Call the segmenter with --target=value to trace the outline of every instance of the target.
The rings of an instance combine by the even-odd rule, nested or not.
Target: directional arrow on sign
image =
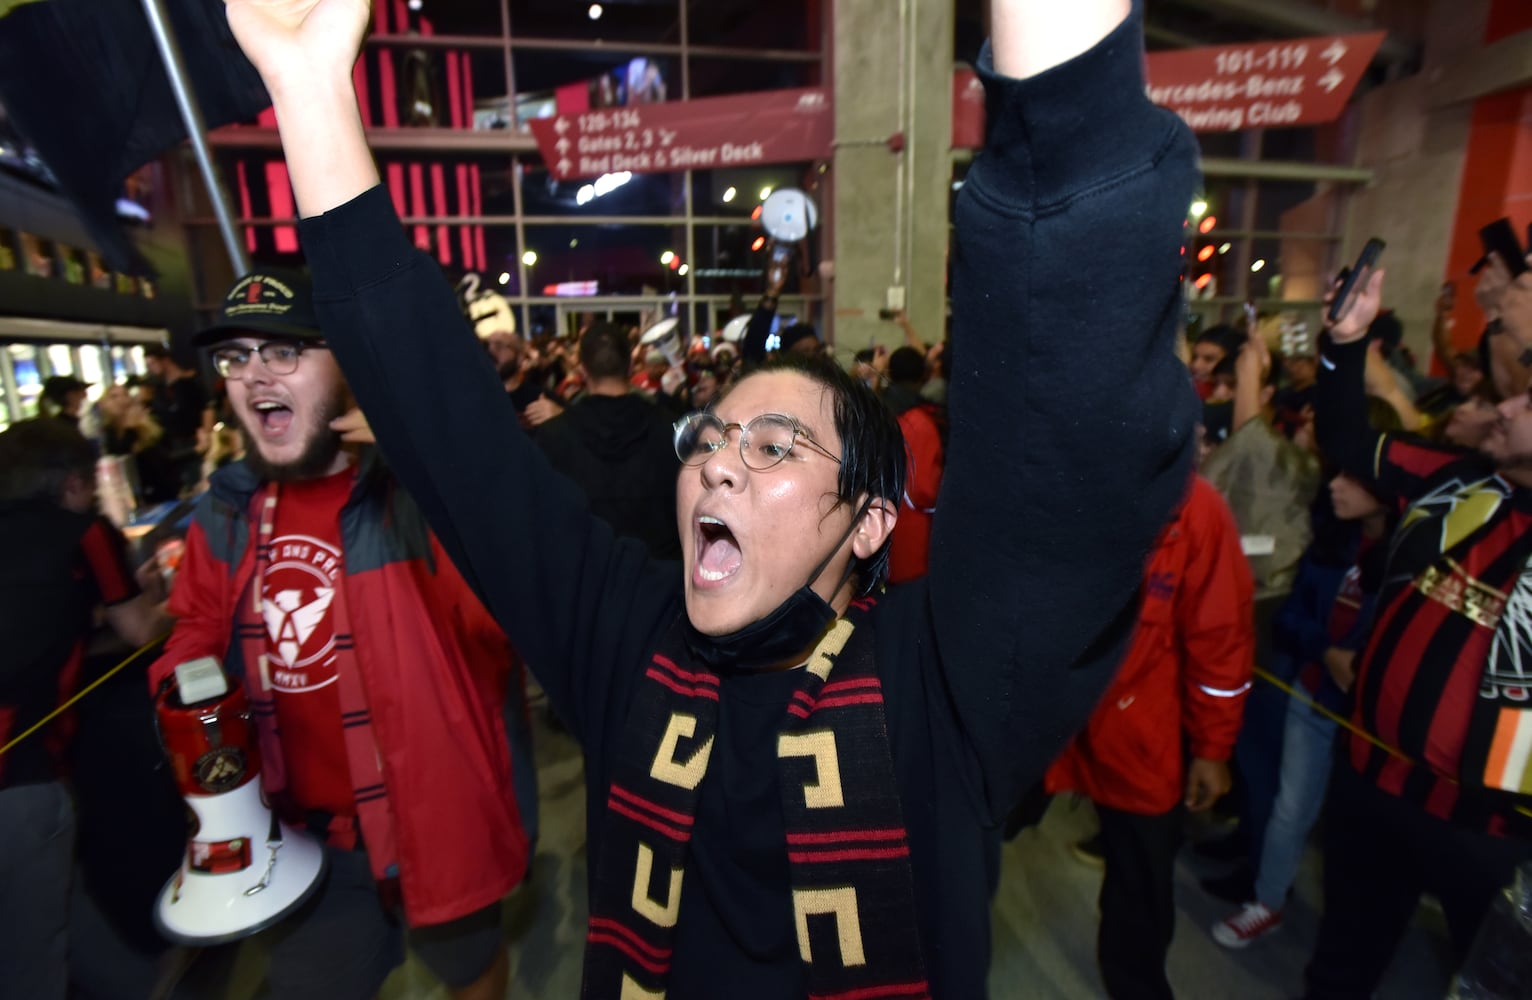
[[[1338,38],[1328,47],[1321,54],[1333,68],[1346,53],[1348,48]]]
[[[1318,78],[1318,84],[1326,89],[1327,93],[1332,92],[1345,80],[1345,76],[1338,68],[1332,67],[1329,71],[1322,76]]]
[[[568,159],[561,159],[557,165],[560,175],[568,175],[572,169],[573,165]]]
[[[567,152],[571,146],[571,144],[567,138],[560,138],[555,145],[556,150],[560,155],[567,153]]]
[[[566,119],[561,117],[555,121],[554,128],[561,137],[566,133],[570,126]]]

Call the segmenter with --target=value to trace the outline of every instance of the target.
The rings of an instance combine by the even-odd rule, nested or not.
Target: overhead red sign
[[[820,89],[796,89],[696,100],[593,110],[531,121],[530,125],[545,163],[556,180],[568,180],[621,172],[648,173],[688,169],[710,169],[807,160],[829,156],[833,139],[833,116],[830,98]]]
[[[1336,120],[1387,34],[1379,32],[1148,53],[1146,61],[1149,99],[1178,113],[1194,131],[1207,132],[1310,125]],[[953,80],[953,147],[976,148],[982,144],[984,116],[983,91],[972,71],[959,68]]]
[[[1176,112],[1196,131],[1237,131],[1248,128],[1305,126],[1337,119],[1387,33],[1381,32],[1302,39],[1257,44],[1221,46],[1152,53],[1147,57],[1148,92],[1151,100]]]

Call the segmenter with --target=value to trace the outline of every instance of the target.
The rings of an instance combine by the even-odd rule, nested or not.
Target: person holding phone
[[[1496,353],[1497,383],[1521,388],[1499,404],[1499,419],[1476,452],[1432,445],[1368,426],[1364,392],[1366,334],[1380,308],[1384,274],[1364,274],[1333,324],[1321,360],[1315,426],[1324,454],[1377,498],[1402,512],[1376,605],[1376,623],[1356,663],[1354,724],[1378,742],[1349,734],[1337,757],[1328,800],[1323,921],[1306,977],[1310,1000],[1369,997],[1382,979],[1423,891],[1440,900],[1460,964],[1484,914],[1519,862],[1532,857],[1531,771],[1525,754],[1508,753],[1517,731],[1532,724],[1527,663],[1532,662],[1532,637],[1525,626],[1532,599],[1532,405],[1525,372],[1505,370],[1516,362]],[[1532,343],[1532,329],[1501,306],[1506,340]],[[1532,302],[1532,279],[1523,290]]]

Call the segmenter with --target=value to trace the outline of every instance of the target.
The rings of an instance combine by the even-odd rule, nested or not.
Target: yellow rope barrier
[[[137,650],[97,679],[85,687],[49,714],[0,748],[0,755],[4,754],[62,714],[93,690],[137,660],[168,637],[168,633],[157,637]]]
[[[1289,696],[1324,716],[1354,735],[1359,737],[1406,763],[1414,766],[1416,762],[1406,754],[1358,727],[1349,720],[1331,711],[1261,667],[1254,667],[1254,673],[1256,677],[1280,690]],[[1514,805],[1515,812],[1532,817],[1532,808],[1521,805]],[[1455,780],[1442,775],[1444,779],[1458,785]]]

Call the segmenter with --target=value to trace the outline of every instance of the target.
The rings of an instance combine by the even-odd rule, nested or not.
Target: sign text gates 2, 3
[[[827,157],[832,147],[834,122],[830,98],[820,89],[797,89],[668,103],[599,109],[535,120],[529,123],[551,175],[558,181],[622,172],[647,173],[801,161]]]

